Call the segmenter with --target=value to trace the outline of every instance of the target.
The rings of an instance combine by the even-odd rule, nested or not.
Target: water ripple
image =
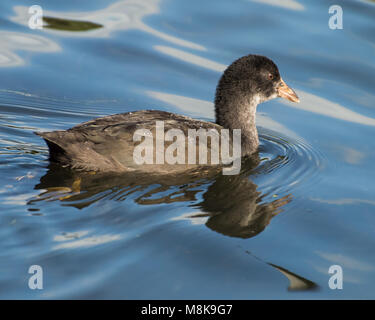
[[[302,184],[305,191],[321,177],[320,171],[324,170],[328,164],[325,156],[318,150],[314,148],[302,139],[295,137],[294,138],[286,137],[267,129],[262,129],[260,136],[260,152],[261,162],[254,172],[256,181],[259,186],[265,193],[293,192],[295,192],[297,186]]]

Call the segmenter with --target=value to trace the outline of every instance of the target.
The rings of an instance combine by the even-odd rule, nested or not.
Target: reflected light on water
[[[71,249],[95,246],[114,241],[119,240],[122,238],[120,235],[111,235],[113,234],[92,236],[80,239],[76,239],[85,236],[88,234],[88,231],[79,231],[81,232],[71,233],[64,236],[60,235],[54,236],[54,241],[59,242],[64,242],[51,248],[54,250],[65,249]]]
[[[334,118],[360,124],[374,126],[375,124],[375,119],[360,114],[329,100],[307,92],[302,90],[298,90],[298,94],[300,98],[301,103],[291,103],[283,99],[279,99],[280,102],[286,106]],[[186,62],[197,65],[204,68],[219,72],[223,72],[226,68],[226,66],[205,58],[203,58],[197,55],[185,52],[184,51],[164,46],[155,46],[155,49],[163,53]]]
[[[358,275],[364,273],[370,273],[372,274],[374,270],[373,266],[356,258],[339,253],[328,252],[316,251],[315,253],[324,260],[330,265],[338,265],[342,267],[344,271],[344,287],[346,283],[357,283],[355,284],[363,283]],[[327,270],[317,267],[316,266],[316,270],[323,273],[327,273]]]
[[[364,125],[375,126],[375,119],[360,114],[329,100],[307,92],[298,89],[298,93],[300,97],[301,103],[297,104],[292,104],[282,100],[280,102],[284,104],[285,106],[323,115],[326,116],[342,120],[360,124]]]
[[[154,46],[154,49],[158,51],[173,57],[184,61],[193,64],[215,71],[219,72],[223,72],[226,68],[227,66],[223,64],[218,63],[209,59],[203,58],[194,54],[189,53],[178,49],[166,46],[162,46],[158,45],[159,46]]]
[[[85,12],[66,12],[43,10],[43,16],[61,19],[84,21],[94,23],[104,27],[93,29],[83,32],[68,32],[44,28],[43,32],[52,32],[70,37],[74,36],[83,37],[109,37],[112,32],[133,29],[137,29],[155,36],[164,40],[175,44],[181,46],[196,50],[205,51],[206,49],[204,46],[163,33],[149,26],[141,20],[147,16],[160,13],[159,4],[160,0],[147,0],[143,1],[133,0],[119,1],[101,10]],[[9,19],[27,27],[30,16],[27,6],[15,6],[14,10],[17,15]]]
[[[337,158],[351,165],[360,165],[363,161],[363,160],[369,155],[364,152],[354,149],[356,148],[352,148],[342,145],[336,145],[331,147],[332,150],[337,154]]]
[[[300,11],[305,9],[304,6],[297,1],[295,0],[282,0],[284,1],[276,0],[253,0],[251,1],[261,3],[263,4],[275,6],[292,10]]]
[[[316,198],[312,198],[310,199],[317,202],[324,203],[334,205],[345,205],[364,204],[375,205],[375,201],[371,200],[364,199],[360,199],[346,198],[342,199],[330,200]]]
[[[55,52],[60,51],[59,45],[45,37],[32,34],[16,32],[0,31],[0,41],[1,45],[0,52],[0,67],[12,67],[24,65],[25,61],[18,55],[14,52],[20,50],[25,51],[42,52]]]

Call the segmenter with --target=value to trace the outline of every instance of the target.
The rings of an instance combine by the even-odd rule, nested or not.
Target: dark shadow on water
[[[319,286],[315,283],[292,272],[286,269],[271,263],[267,263],[271,266],[281,272],[284,276],[288,278],[289,282],[288,291],[302,291],[313,290],[315,291],[319,289]]]
[[[44,27],[46,28],[65,31],[86,31],[94,29],[102,28],[103,26],[99,24],[94,23],[87,21],[72,20],[50,17],[43,17],[44,22],[48,23]]]

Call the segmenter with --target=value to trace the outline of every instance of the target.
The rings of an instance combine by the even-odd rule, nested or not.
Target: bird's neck
[[[241,99],[234,100],[233,98],[229,103],[221,99],[216,99],[215,104],[216,123],[227,129],[233,130],[234,129],[241,129],[241,146],[242,156],[249,155],[255,152],[259,145],[259,140],[256,125],[256,109],[259,102],[255,100]]]

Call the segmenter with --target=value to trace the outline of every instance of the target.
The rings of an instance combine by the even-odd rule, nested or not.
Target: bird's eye
[[[273,80],[274,77],[273,74],[269,73],[268,76],[268,78],[269,80]]]

